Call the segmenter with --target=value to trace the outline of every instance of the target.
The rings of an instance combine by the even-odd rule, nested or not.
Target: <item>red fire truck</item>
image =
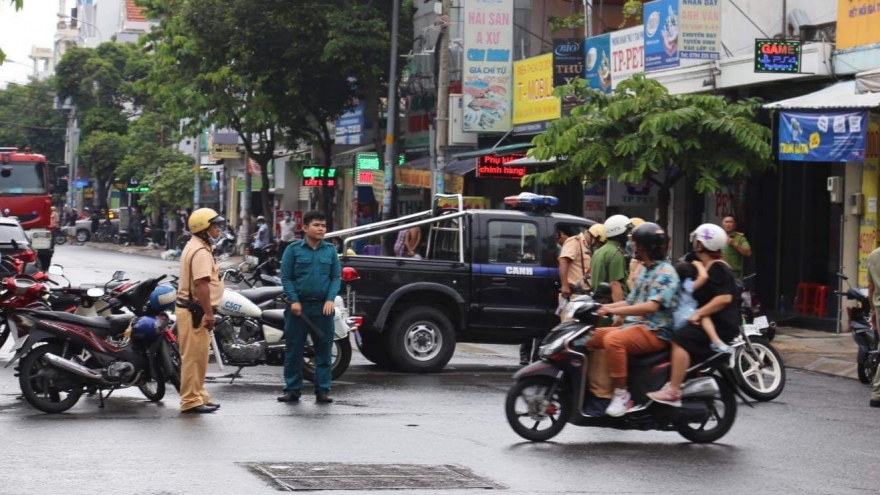
[[[29,238],[30,246],[43,269],[47,269],[54,252],[52,229],[57,228],[53,224],[51,210],[51,192],[52,180],[45,156],[32,153],[26,148],[23,152],[16,148],[0,148],[0,214],[5,217],[16,217]]]

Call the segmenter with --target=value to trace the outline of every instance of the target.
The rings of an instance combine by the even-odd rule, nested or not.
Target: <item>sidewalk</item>
[[[157,249],[141,246],[127,246],[111,243],[88,242],[81,245],[91,248],[103,250],[121,252],[119,253],[137,255],[160,259],[165,250],[161,248]],[[239,265],[243,260],[243,256],[231,256],[221,262],[222,264]],[[78,245],[74,243],[73,245]]]
[[[838,334],[820,331],[808,330],[790,327],[780,327],[772,344],[782,355],[786,367],[805,370],[849,378],[857,379],[857,347],[850,333],[844,332]]]

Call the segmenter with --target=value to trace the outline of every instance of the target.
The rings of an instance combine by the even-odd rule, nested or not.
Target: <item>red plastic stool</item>
[[[824,317],[827,315],[827,306],[826,308],[827,298],[828,286],[823,285],[816,288],[815,295],[813,305],[813,316]]]
[[[798,313],[809,314],[813,313],[813,307],[815,300],[815,293],[819,286],[817,283],[799,283],[797,286],[797,290],[794,311]]]

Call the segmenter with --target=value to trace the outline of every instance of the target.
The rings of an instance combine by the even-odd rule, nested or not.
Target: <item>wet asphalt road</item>
[[[506,486],[506,493],[780,493],[877,493],[880,488],[880,410],[867,408],[868,389],[855,381],[789,370],[787,389],[776,401],[751,408],[741,405],[734,429],[716,445],[691,445],[675,433],[634,432],[568,427],[552,442],[537,445],[521,441],[506,424],[503,411],[504,395],[515,367],[516,349],[510,346],[461,345],[447,371],[433,375],[404,375],[380,371],[356,354],[352,366],[332,390],[338,402],[326,407],[315,404],[307,386],[302,404],[286,405],[274,401],[282,386],[281,368],[250,368],[233,385],[214,379],[207,387],[223,408],[210,416],[180,416],[173,388],[162,403],[148,403],[136,389],[114,393],[101,411],[95,398],[83,398],[77,406],[63,415],[45,415],[16,399],[19,386],[10,369],[0,370],[1,494],[267,494],[278,493],[239,464],[249,462],[316,462],[458,464]],[[134,278],[176,272],[177,263],[65,245],[55,255],[75,283],[98,281],[123,268]],[[476,490],[419,490],[412,493],[467,494]],[[10,359],[8,343],[0,353],[0,366]],[[220,375],[214,364],[210,373]]]

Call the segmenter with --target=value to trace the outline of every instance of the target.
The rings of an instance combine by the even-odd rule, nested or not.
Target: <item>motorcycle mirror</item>
[[[125,271],[118,271],[114,272],[111,279],[115,281],[120,281],[124,280],[125,275]]]
[[[837,273],[837,276],[844,280],[847,280],[848,282],[848,277],[845,275],[841,273]]]
[[[87,290],[86,295],[91,298],[98,298],[103,297],[105,293],[103,289],[99,288],[91,288]]]
[[[53,264],[48,268],[47,273],[50,275],[63,276],[64,272],[63,266],[57,264]]]

